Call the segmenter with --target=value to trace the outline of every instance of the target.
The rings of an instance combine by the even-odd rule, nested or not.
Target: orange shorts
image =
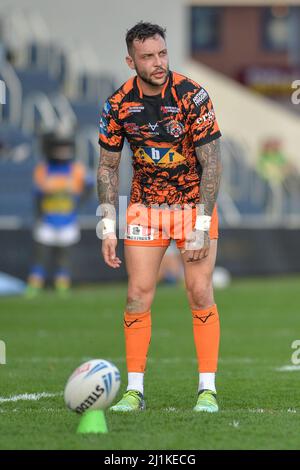
[[[126,245],[145,246],[168,246],[173,238],[176,242],[177,248],[181,249],[184,248],[186,235],[192,231],[196,221],[197,209],[193,208],[172,210],[163,209],[147,208],[141,205],[135,204],[127,207],[126,222],[126,230],[124,242]],[[212,216],[209,234],[211,239],[218,239],[218,218],[217,209],[215,205]]]

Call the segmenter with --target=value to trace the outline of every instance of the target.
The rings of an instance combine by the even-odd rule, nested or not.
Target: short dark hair
[[[147,39],[156,35],[157,34],[161,36],[165,41],[166,33],[166,29],[156,24],[152,24],[148,22],[141,21],[127,31],[126,37],[126,41],[128,52],[130,52],[132,48],[133,42],[135,40],[141,41],[143,42]]]

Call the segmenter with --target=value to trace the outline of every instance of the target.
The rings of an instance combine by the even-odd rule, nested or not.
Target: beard
[[[152,78],[151,75],[149,76],[144,72],[140,71],[136,66],[136,72],[138,77],[142,80],[149,85],[150,85],[153,87],[160,87],[164,85],[167,82],[169,74],[169,66],[167,66],[166,70],[163,70],[161,69],[157,71],[163,71],[166,73],[165,78],[163,82],[157,83],[157,81],[155,81],[155,78]]]

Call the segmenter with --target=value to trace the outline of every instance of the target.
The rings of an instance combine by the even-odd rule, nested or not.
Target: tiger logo
[[[173,120],[166,125],[167,132],[177,139],[179,137],[183,134],[184,130],[184,125],[180,122]]]

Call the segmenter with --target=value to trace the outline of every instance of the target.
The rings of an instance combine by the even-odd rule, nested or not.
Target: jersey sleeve
[[[190,113],[189,111],[190,127],[195,147],[207,144],[214,140],[218,139],[221,135],[212,102],[207,92],[204,88],[202,88],[196,92],[192,98],[191,102]]]
[[[119,152],[123,149],[125,135],[123,127],[118,121],[117,114],[115,110],[113,110],[112,105],[108,99],[104,105],[100,118],[99,127],[99,144],[104,148],[109,151],[115,152]]]

